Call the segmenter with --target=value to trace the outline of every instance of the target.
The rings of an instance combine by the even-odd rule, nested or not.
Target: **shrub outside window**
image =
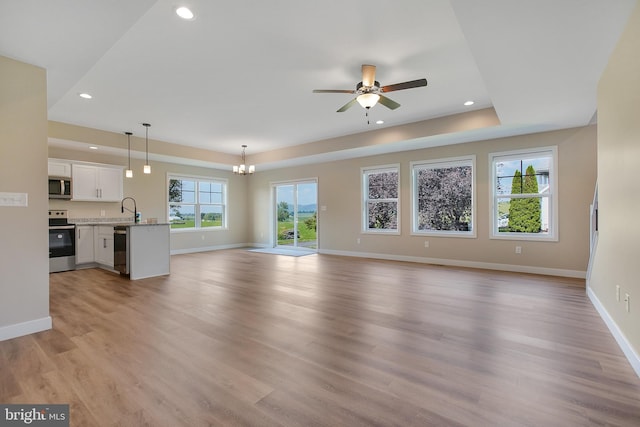
[[[363,185],[363,232],[399,234],[399,165],[388,165],[362,169]]]
[[[454,237],[475,237],[475,211],[474,200],[475,184],[474,180],[475,156],[413,162],[411,163],[412,177],[412,200],[413,206],[412,213],[413,217],[412,234],[440,235]]]
[[[213,229],[226,228],[227,224],[226,203],[227,180],[194,177],[176,176],[170,175],[168,179],[168,201],[169,221],[172,229]]]
[[[557,213],[558,209],[557,184],[557,146],[490,154],[490,162],[492,173],[491,225],[493,238],[529,240],[557,240]]]

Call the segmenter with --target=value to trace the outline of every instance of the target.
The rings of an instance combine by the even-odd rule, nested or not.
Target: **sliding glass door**
[[[275,225],[274,229],[276,246],[316,251],[317,247],[317,180],[282,183],[274,185],[274,191]]]

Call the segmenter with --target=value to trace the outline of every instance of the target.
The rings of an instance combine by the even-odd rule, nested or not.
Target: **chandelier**
[[[241,165],[234,165],[233,168],[233,173],[241,175],[253,174],[255,171],[255,166],[253,165],[249,165],[247,169],[245,158],[245,152],[247,145],[242,145],[241,161]]]

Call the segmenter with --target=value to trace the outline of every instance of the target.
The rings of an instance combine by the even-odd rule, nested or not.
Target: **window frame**
[[[166,186],[165,192],[167,212],[167,221],[170,225],[170,232],[189,232],[212,231],[228,230],[228,219],[229,215],[228,208],[228,180],[223,178],[201,176],[175,173],[167,173]],[[169,201],[170,180],[195,181],[195,199],[193,203],[179,202],[173,202]],[[194,205],[194,227],[176,228],[171,228],[170,217],[172,204]],[[219,203],[200,203],[199,198],[200,184],[202,182],[222,185],[222,201]],[[220,226],[202,227],[201,222],[201,206],[220,206],[222,209],[222,221]]]
[[[557,242],[559,238],[558,216],[559,202],[558,146],[547,146],[545,147],[539,147],[489,153],[490,182],[489,197],[489,213],[490,239],[503,240],[526,241],[538,241]],[[501,198],[507,198],[512,195],[498,195],[496,191],[497,174],[496,173],[496,163],[499,161],[519,160],[526,156],[530,158],[535,156],[542,157],[551,157],[548,178],[550,184],[548,193],[541,194],[539,199],[547,198],[549,205],[548,213],[549,219],[549,231],[545,234],[537,233],[500,232],[498,222],[498,205],[497,200]]]
[[[476,203],[476,155],[468,155],[464,156],[427,160],[414,161],[410,162],[411,178],[411,227],[411,235],[418,236],[452,237],[461,238],[477,238]],[[418,175],[418,171],[422,169],[435,169],[438,165],[444,168],[463,166],[471,166],[472,177],[471,182],[471,230],[466,231],[446,230],[418,230],[418,187],[417,183]]]
[[[361,234],[389,235],[401,235],[401,205],[400,201],[401,189],[401,172],[399,163],[385,165],[361,167]],[[380,202],[388,202],[392,201],[396,203],[396,229],[377,229],[369,228],[368,223],[368,204],[370,200],[374,200]],[[369,181],[368,177],[372,174],[377,173],[383,173],[386,172],[396,172],[398,177],[397,182],[398,189],[397,198],[384,199],[368,199],[369,191],[368,185]]]

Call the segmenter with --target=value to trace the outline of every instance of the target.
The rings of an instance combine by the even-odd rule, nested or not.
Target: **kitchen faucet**
[[[134,222],[137,223],[138,221],[137,211],[136,202],[134,198],[130,197],[126,197],[122,199],[121,204],[121,213],[125,213],[125,209],[129,212],[130,212],[134,214]],[[134,209],[133,211],[129,209],[124,206],[124,202],[128,199],[132,200],[134,205]]]

